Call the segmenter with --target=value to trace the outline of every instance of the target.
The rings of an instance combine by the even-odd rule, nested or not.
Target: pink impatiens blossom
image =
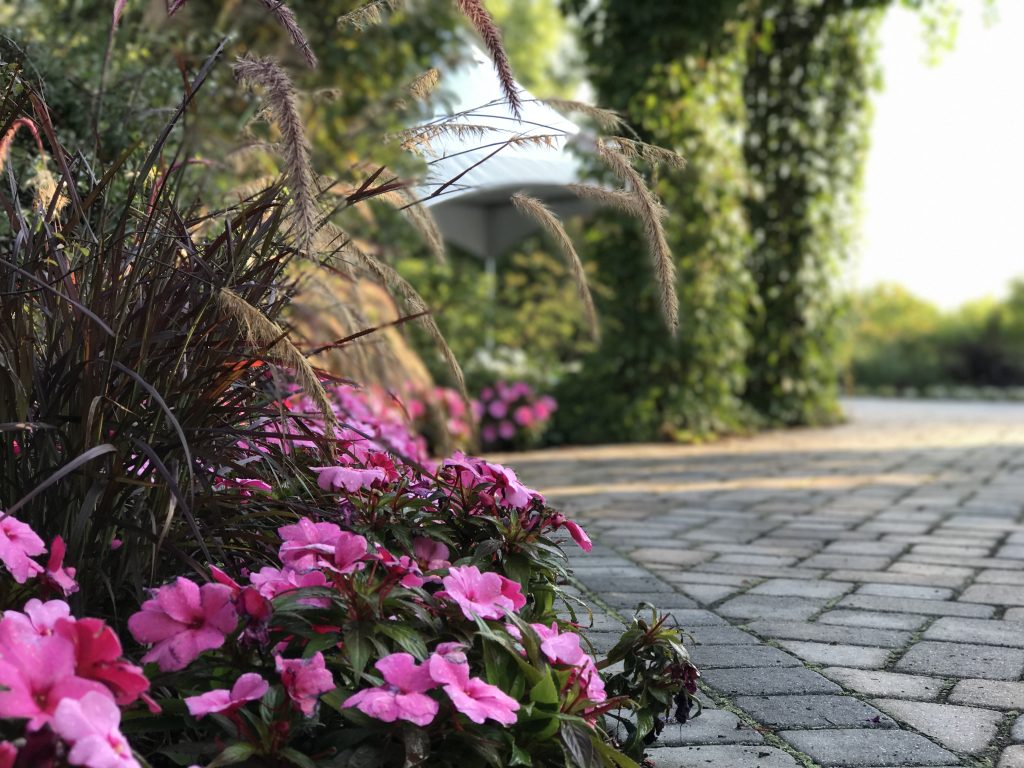
[[[451,567],[448,575],[442,579],[446,596],[458,604],[467,619],[473,620],[475,615],[485,619],[497,619],[517,610],[525,604],[526,600],[518,583],[492,572],[481,573],[476,566]]]
[[[226,636],[236,628],[238,614],[231,600],[231,589],[223,584],[205,584],[201,587],[181,576],[175,581],[156,590],[154,597],[144,602],[140,611],[129,617],[128,628],[139,643],[155,644],[143,658],[143,662],[156,661],[162,671],[176,671],[184,668],[204,651],[219,648],[224,642]]]
[[[313,570],[303,573],[291,568],[278,569],[266,565],[256,573],[250,574],[250,583],[257,589],[259,594],[266,599],[270,600],[283,593],[306,587],[321,587],[326,586],[327,582],[326,576],[320,571]],[[327,605],[323,601],[317,598],[310,598],[309,604]]]
[[[285,659],[278,654],[275,658],[275,665],[288,696],[305,716],[312,716],[320,695],[334,689],[335,685],[330,671],[326,669],[324,658],[321,651],[306,659]]]
[[[233,712],[251,701],[256,701],[262,698],[269,688],[269,684],[258,673],[247,673],[240,676],[231,689],[215,689],[203,694],[186,698],[185,703],[192,717],[200,718],[208,714]]]
[[[18,751],[13,743],[3,740],[0,744],[0,768],[14,768],[15,762],[18,756]]]
[[[66,545],[61,536],[55,536],[50,547],[50,555],[45,570],[45,577],[48,582],[61,590],[66,597],[78,591],[79,587],[75,579],[76,569],[72,567],[64,567],[63,562],[66,551]]]
[[[587,655],[582,649],[580,643],[580,638],[577,634],[569,632],[559,632],[557,623],[553,622],[550,627],[540,624],[531,624],[532,628],[536,631],[541,640],[541,650],[550,662],[575,666],[581,663]]]
[[[29,730],[35,730],[49,722],[59,702],[66,697],[79,698],[90,692],[96,692],[113,701],[110,691],[100,683],[76,675],[76,656],[74,644],[60,634],[52,632],[40,634],[30,622],[13,620],[6,615],[0,622],[0,718],[28,719]]]
[[[424,571],[440,570],[450,566],[449,558],[451,553],[445,544],[425,537],[416,537],[413,542],[413,554]]]
[[[23,584],[30,578],[42,573],[44,569],[30,558],[43,554],[46,550],[43,541],[30,526],[5,513],[0,512],[0,561],[10,572],[17,583]]]
[[[120,641],[113,629],[99,619],[93,618],[63,619],[56,622],[56,632],[75,645],[76,673],[80,677],[102,683],[108,688],[117,704],[123,706],[129,705],[145,694],[149,687],[149,682],[140,668],[122,659],[122,649]]]
[[[335,551],[335,543],[341,534],[341,528],[334,523],[324,522],[314,522],[307,518],[300,518],[297,523],[279,528],[278,532],[283,541],[279,553],[282,564],[301,571],[333,565]]]
[[[32,598],[26,602],[22,612],[10,610],[4,612],[4,620],[23,624],[31,628],[40,635],[47,635],[52,634],[58,620],[70,617],[70,606],[62,600],[54,600],[43,602],[36,598]]]
[[[574,542],[585,552],[590,552],[593,547],[591,539],[579,524],[571,520],[566,520],[564,524]]]
[[[377,468],[362,469],[353,467],[332,466],[330,467],[313,467],[312,469],[319,473],[318,480],[318,485],[321,489],[329,491],[336,490],[343,490],[353,493],[370,487],[376,482],[383,482],[386,478],[385,469]]]
[[[403,720],[422,726],[428,725],[435,717],[439,708],[438,702],[424,693],[438,685],[432,677],[427,664],[417,664],[413,656],[407,653],[393,653],[378,660],[374,666],[382,673],[385,685],[361,690],[352,695],[343,703],[343,707],[354,707],[371,717],[384,722]]]
[[[110,698],[94,693],[89,693],[79,699],[67,698],[61,701],[54,714],[53,727],[56,733],[72,747],[67,758],[72,765],[90,768],[139,768],[139,764],[132,755],[131,747],[120,731],[120,710]]]
[[[449,642],[439,646],[428,662],[430,674],[434,681],[443,685],[443,689],[457,710],[479,725],[489,718],[504,725],[515,724],[519,703],[496,686],[489,684],[480,678],[469,678],[469,667],[465,655]]]
[[[367,540],[362,536],[348,532],[342,532],[336,541],[335,546],[333,570],[341,574],[348,574],[364,568],[366,560],[370,559],[367,550]]]

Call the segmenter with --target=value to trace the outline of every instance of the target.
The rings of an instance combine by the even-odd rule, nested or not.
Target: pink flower
[[[332,522],[314,522],[307,518],[300,518],[296,524],[280,527],[278,532],[284,542],[279,549],[279,554],[283,564],[301,571],[332,565],[335,551],[335,543],[341,534],[341,528]]]
[[[31,598],[25,605],[22,612],[9,610],[4,612],[4,621],[10,621],[23,624],[42,636],[52,634],[59,619],[70,617],[70,606],[62,600],[52,600],[44,603],[36,598]]]
[[[50,555],[45,570],[45,577],[49,582],[57,587],[67,596],[78,591],[79,587],[74,578],[77,569],[70,567],[64,567],[63,562],[66,551],[66,544],[59,535],[54,537],[50,549]]]
[[[485,619],[498,619],[521,608],[526,602],[519,584],[493,572],[481,573],[476,566],[451,567],[448,574],[442,581],[447,597],[456,602],[467,619],[473,620],[475,615]]]
[[[501,400],[493,400],[487,407],[488,414],[495,419],[502,419],[508,414],[508,406]]]
[[[408,588],[419,588],[426,582],[417,562],[408,556],[395,557],[392,553],[381,545],[377,545],[377,559],[386,570],[390,577],[397,579],[402,586]]]
[[[592,541],[580,525],[571,520],[567,520],[564,524],[572,538],[580,548],[587,552],[592,551]]]
[[[505,440],[511,440],[515,437],[516,431],[515,425],[511,422],[507,421],[501,421],[498,426],[498,433],[501,438]]]
[[[107,697],[96,693],[89,693],[79,699],[66,698],[57,706],[52,724],[57,734],[72,746],[67,760],[73,765],[91,768],[139,768],[139,763],[134,758],[129,744],[119,730],[120,711],[115,703]]]
[[[46,550],[43,541],[30,526],[9,515],[0,512],[0,560],[11,573],[17,583],[21,584],[42,572],[43,568],[29,558],[43,554]]]
[[[587,656],[580,646],[580,637],[576,634],[568,632],[560,634],[557,623],[553,622],[550,628],[542,624],[530,624],[541,639],[541,650],[550,662],[575,666],[581,663]]]
[[[312,467],[313,471],[319,472],[318,485],[321,489],[328,491],[335,490],[343,490],[354,493],[372,486],[374,482],[384,482],[386,478],[385,471],[379,468],[363,469],[351,467],[334,466],[330,467]]]
[[[265,566],[258,572],[250,575],[250,582],[264,598],[271,600],[280,594],[297,589],[307,587],[320,587],[328,585],[326,577],[322,572],[315,570],[303,573],[290,568],[281,569]]]
[[[18,756],[18,749],[10,742],[4,741],[0,743],[0,768],[14,768],[15,762]]]
[[[407,653],[393,653],[378,660],[375,665],[385,679],[385,685],[361,690],[352,695],[343,703],[343,707],[355,707],[370,717],[386,722],[405,720],[423,727],[433,721],[439,709],[439,703],[424,693],[437,686],[431,675],[426,663],[417,665],[413,656]]]
[[[117,538],[112,538],[110,544],[110,549],[113,551],[120,549],[123,544],[123,541]]]
[[[201,695],[189,697],[185,699],[186,706],[193,717],[200,718],[209,714],[216,713],[233,712],[251,701],[256,701],[262,698],[269,688],[269,684],[257,673],[247,673],[240,676],[231,689],[216,689]]]
[[[481,437],[485,444],[491,444],[497,441],[498,437],[498,432],[496,427],[490,423],[481,427]]]
[[[513,418],[516,423],[523,427],[531,427],[535,422],[535,418],[533,410],[529,406],[521,405],[516,408],[513,413]]]
[[[275,658],[276,668],[289,697],[302,713],[308,717],[312,715],[320,695],[334,689],[335,685],[330,671],[326,669],[323,654],[319,652],[307,659],[284,659],[278,654]]]
[[[416,537],[413,542],[413,553],[423,570],[430,571],[444,569],[450,566],[449,558],[450,554],[448,547],[443,543],[424,537]]]
[[[89,692],[96,692],[112,701],[111,694],[103,684],[77,676],[75,647],[68,639],[57,633],[40,634],[29,621],[13,620],[6,615],[0,623],[0,718],[28,719],[29,730],[35,730],[49,722],[59,702],[65,698],[80,698]]]
[[[334,564],[332,569],[341,574],[348,574],[364,568],[366,560],[371,559],[367,552],[367,540],[362,536],[348,532],[342,532],[339,536],[335,545]]]
[[[141,610],[129,618],[128,628],[139,643],[155,644],[143,658],[143,662],[156,661],[162,671],[176,671],[184,668],[204,651],[219,648],[224,642],[226,635],[235,630],[239,615],[231,601],[231,589],[223,584],[205,584],[200,587],[186,578],[178,577],[175,583],[164,586],[155,591],[154,597],[143,603]]]
[[[444,644],[429,658],[429,669],[431,677],[435,682],[443,684],[443,688],[457,710],[476,723],[481,724],[488,718],[504,725],[510,725],[516,722],[517,717],[515,713],[519,708],[519,703],[496,686],[486,683],[482,678],[469,678],[469,666],[463,653],[454,650],[451,644]]]
[[[116,633],[100,619],[92,618],[58,620],[56,631],[75,646],[76,674],[80,677],[102,683],[108,688],[118,705],[125,706],[134,702],[148,690],[149,682],[140,668],[122,659],[122,647]]]

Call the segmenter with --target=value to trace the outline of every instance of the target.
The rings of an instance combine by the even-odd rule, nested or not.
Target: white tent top
[[[466,63],[443,76],[442,85],[453,97],[449,112],[437,114],[432,122],[467,126],[460,132],[446,130],[430,142],[436,157],[429,160],[428,176],[419,196],[426,197],[450,181],[436,196],[425,200],[446,239],[482,258],[495,258],[535,229],[537,225],[516,211],[508,200],[517,190],[541,199],[561,217],[592,210],[592,205],[577,198],[566,186],[583,181],[586,174],[581,162],[566,148],[580,132],[579,127],[519,86],[522,102],[520,119],[516,118],[504,99],[489,57],[474,45]],[[505,145],[511,139],[521,139],[514,144]]]

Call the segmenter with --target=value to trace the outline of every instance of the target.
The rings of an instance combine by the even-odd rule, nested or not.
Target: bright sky
[[[854,277],[855,284],[865,287],[881,281],[893,281],[948,309],[970,299],[1002,294],[1009,278],[1024,274],[1024,0],[998,0],[996,23],[985,26],[980,0],[959,0],[963,10],[956,45],[936,66],[927,64],[921,24],[914,14],[896,6],[885,19],[882,34],[885,91],[875,96],[876,111],[866,175],[861,253]]]

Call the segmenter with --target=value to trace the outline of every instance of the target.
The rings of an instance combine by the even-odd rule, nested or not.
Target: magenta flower
[[[64,698],[80,698],[89,692],[96,692],[112,700],[110,692],[101,683],[81,677],[76,673],[76,655],[74,643],[57,633],[40,634],[29,621],[13,620],[6,615],[0,622],[0,718],[28,719],[29,730],[35,730],[50,721],[57,705]]]
[[[352,573],[365,567],[365,561],[372,558],[367,553],[367,540],[362,536],[348,532],[342,532],[335,543],[334,563],[331,569],[341,574]]]
[[[591,552],[593,545],[590,538],[581,526],[572,520],[567,520],[564,524],[572,538],[580,548],[587,552]]]
[[[374,666],[382,673],[385,685],[361,690],[352,695],[343,703],[343,707],[355,707],[370,717],[386,722],[406,720],[422,727],[432,722],[439,709],[439,703],[424,693],[438,686],[431,676],[427,663],[417,665],[413,656],[407,653],[393,653],[378,660]]]
[[[278,654],[275,658],[275,665],[288,696],[305,716],[312,716],[320,695],[334,689],[335,685],[330,671],[326,669],[323,654],[319,652],[306,659],[284,659]]]
[[[512,440],[516,434],[516,427],[512,422],[505,420],[499,423],[498,428],[498,433],[501,438],[505,440]]]
[[[487,424],[481,427],[481,439],[487,444],[491,444],[497,441],[498,437],[498,429],[492,424]]]
[[[495,419],[502,419],[508,414],[508,407],[504,401],[500,400],[495,400],[488,404],[487,410],[488,414]]]
[[[100,619],[87,617],[82,619],[61,619],[56,622],[56,632],[74,645],[76,658],[76,676],[102,683],[107,687],[118,705],[125,706],[144,696],[150,684],[140,668],[122,659],[122,647],[116,633]]]
[[[413,542],[413,554],[424,571],[440,570],[450,566],[449,558],[450,554],[448,547],[443,543],[424,537],[416,537]]]
[[[67,698],[61,701],[54,714],[53,727],[56,733],[72,747],[67,760],[73,765],[91,768],[139,768],[139,764],[132,755],[131,747],[119,730],[120,710],[110,698],[96,693],[88,693],[79,699]]]
[[[535,422],[534,411],[528,406],[522,405],[514,409],[513,418],[516,423],[523,427],[531,427]]]
[[[313,471],[319,472],[318,485],[323,490],[330,491],[344,490],[353,493],[369,488],[376,482],[384,482],[386,478],[385,470],[378,468],[364,469],[340,466],[332,466],[330,467],[312,467]]]
[[[40,635],[47,635],[52,634],[59,619],[70,617],[70,606],[62,600],[54,600],[43,602],[36,598],[32,598],[26,602],[22,612],[10,610],[4,611],[3,620],[25,625]]]
[[[496,686],[487,683],[479,678],[469,678],[469,666],[463,653],[452,647],[456,644],[442,644],[428,661],[430,675],[434,681],[443,685],[443,689],[449,697],[456,709],[477,724],[482,724],[487,718],[505,725],[516,723],[517,717],[515,713],[519,708],[519,703]]]
[[[473,620],[475,615],[485,619],[498,619],[521,608],[526,602],[519,584],[493,572],[481,573],[476,566],[451,567],[448,575],[442,579],[446,596],[458,604],[467,619]]]
[[[262,597],[270,600],[283,593],[306,587],[322,587],[327,585],[327,578],[322,572],[314,570],[303,573],[290,568],[279,569],[265,566],[258,572],[250,575],[250,581]],[[309,604],[317,604],[326,606],[328,603],[319,598],[310,598]]]
[[[18,756],[18,751],[14,744],[8,741],[2,741],[0,744],[0,768],[14,768],[15,762]]]
[[[204,694],[186,698],[185,703],[192,717],[200,718],[209,714],[218,713],[233,712],[251,701],[256,701],[262,698],[269,688],[269,684],[257,673],[247,673],[240,676],[231,689],[215,689]]]
[[[224,642],[226,635],[234,631],[239,616],[231,600],[231,589],[223,584],[205,584],[201,587],[186,578],[178,577],[174,583],[166,585],[155,591],[154,597],[143,603],[141,610],[129,618],[128,627],[134,638],[140,643],[154,644],[152,649],[142,658],[143,662],[156,661],[162,671],[176,671],[184,668],[204,651],[219,648]]]
[[[540,624],[530,624],[541,639],[541,650],[550,662],[575,666],[583,662],[587,655],[580,646],[580,638],[577,634],[568,632],[560,634],[557,623],[553,622],[550,627]]]
[[[43,541],[30,526],[9,515],[0,512],[0,560],[13,576],[17,583],[22,584],[43,571],[42,567],[29,558],[43,554],[46,550]]]
[[[66,551],[66,544],[59,535],[54,537],[50,547],[50,555],[45,570],[45,578],[53,585],[60,589],[66,597],[78,591],[79,587],[75,579],[76,569],[72,567],[64,567],[63,562]]]
[[[336,524],[327,522],[314,522],[307,518],[300,518],[296,524],[284,526],[277,530],[283,541],[278,551],[283,564],[292,568],[303,571],[332,565],[335,551],[335,543],[341,534],[341,529]]]

